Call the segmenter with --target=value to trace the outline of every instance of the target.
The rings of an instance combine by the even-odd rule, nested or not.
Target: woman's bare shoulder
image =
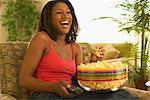
[[[77,43],[73,43],[73,46],[76,53],[81,51],[80,45]]]
[[[46,35],[46,34],[42,32],[39,32],[35,33],[35,34],[31,40],[30,41],[29,46],[34,47],[34,46],[43,47],[43,48],[47,47],[48,42],[49,44],[49,39]]]
[[[48,41],[49,40],[49,37],[48,36],[47,33],[41,31],[40,32],[38,32],[33,36],[32,41],[34,39],[39,41],[42,42],[42,41]],[[40,40],[41,40],[41,41]]]
[[[80,49],[80,45],[77,43],[73,43],[73,45],[76,49]]]

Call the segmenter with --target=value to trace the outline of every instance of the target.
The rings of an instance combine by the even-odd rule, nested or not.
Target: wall
[[[4,0],[0,0],[0,42],[6,41],[8,35],[5,29],[2,25],[2,17],[1,17],[5,9],[5,5],[3,3]]]
[[[8,33],[2,25],[2,15],[5,10],[5,5],[3,4],[5,0],[0,0],[0,42],[5,42],[7,39]],[[48,0],[33,0],[34,2],[38,2],[40,3],[36,4],[38,10],[41,11],[41,10],[43,6]]]

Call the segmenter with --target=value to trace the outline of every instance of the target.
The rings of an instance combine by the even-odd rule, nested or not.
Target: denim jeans
[[[28,99],[29,100],[63,100],[61,97],[55,94],[50,93],[46,92],[36,92],[32,94]]]
[[[78,95],[74,98],[68,99],[69,100],[136,100],[136,98],[131,95],[131,94],[126,91],[122,89],[119,90],[114,92],[103,92],[97,91],[99,92],[93,92],[85,91],[82,93]],[[59,96],[55,94],[45,92],[42,92],[38,93],[33,93],[28,100],[65,100]]]

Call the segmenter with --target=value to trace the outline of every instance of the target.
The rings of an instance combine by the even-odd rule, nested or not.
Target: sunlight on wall
[[[8,34],[6,30],[5,31],[5,27],[2,26],[2,16],[5,9],[4,3],[3,5],[1,2],[0,7],[0,42],[6,41],[8,36]],[[3,1],[2,0],[2,2],[3,2]]]
[[[134,35],[129,35],[124,33],[118,32],[119,28],[118,30],[117,24],[112,22],[113,21],[103,20],[92,20],[95,18],[103,17],[103,16],[120,17],[118,16],[122,13],[121,10],[118,9],[114,7],[117,3],[118,5],[119,0],[70,0],[72,3],[74,7],[77,17],[79,24],[79,26],[81,30],[78,34],[77,41],[80,42],[86,42],[95,43],[100,42],[115,43],[130,42],[134,42],[135,40]]]
[[[78,35],[78,41],[82,42],[83,41],[89,42],[92,43],[100,42],[115,43],[130,42],[134,42],[134,35],[131,34],[131,35],[123,33],[119,33],[116,25],[109,21],[98,21],[96,22],[92,22],[86,27],[83,28],[85,29],[82,28]]]

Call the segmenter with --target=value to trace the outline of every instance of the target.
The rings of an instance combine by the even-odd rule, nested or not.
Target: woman
[[[71,98],[75,96],[75,95],[68,92],[66,88],[70,85],[72,85],[72,81],[71,81],[76,72],[76,66],[80,64],[81,62],[81,52],[80,47],[79,45],[75,43],[76,38],[78,29],[78,24],[74,10],[71,4],[68,0],[52,0],[47,3],[44,7],[42,11],[39,27],[39,31],[33,38],[30,43],[25,55],[20,72],[19,85],[26,88],[32,92],[31,98],[35,95],[43,95],[44,98],[55,96],[55,94],[61,96],[59,97],[67,98]]]
[[[116,100],[116,97],[112,94],[105,96],[107,95],[102,95],[98,93],[85,91],[79,95],[72,93],[67,90],[67,88],[73,85],[73,84],[72,80],[76,73],[76,66],[80,64],[81,62],[81,52],[80,47],[76,42],[75,44],[78,28],[78,24],[76,16],[74,12],[74,10],[71,4],[68,0],[52,0],[47,3],[44,7],[42,11],[39,27],[39,31],[31,40],[27,50],[20,70],[19,81],[19,85],[31,91],[31,95],[28,100],[50,100],[66,98],[81,99],[96,99],[98,98],[104,100],[108,100],[108,99],[112,100]],[[97,55],[92,55],[94,56],[92,61],[95,61],[95,56]],[[131,100],[131,99],[127,98],[130,97],[129,94],[126,99]],[[120,91],[115,93],[119,95]]]

